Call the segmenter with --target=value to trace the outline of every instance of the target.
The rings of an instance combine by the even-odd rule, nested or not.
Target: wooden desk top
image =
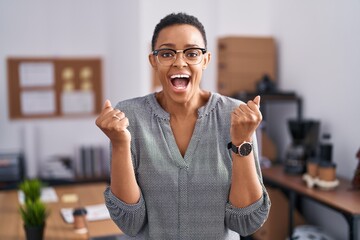
[[[114,224],[112,220],[107,220],[88,222],[88,234],[78,234],[74,232],[73,224],[65,223],[60,213],[60,208],[70,208],[74,207],[95,204],[104,203],[103,191],[105,190],[106,184],[104,183],[93,183],[91,184],[84,184],[64,186],[58,186],[54,188],[58,196],[59,201],[55,203],[47,203],[48,208],[50,209],[50,214],[47,220],[44,239],[49,240],[64,240],[69,239],[73,240],[82,239],[87,239],[90,237],[117,235],[122,234],[118,227]],[[0,191],[0,239],[13,240],[25,240],[23,224],[18,208],[19,208],[18,194],[16,190],[9,191]],[[79,203],[65,203],[61,201],[61,197],[65,194],[76,194],[79,199]]]
[[[268,168],[263,168],[262,171],[264,182],[268,182],[273,183],[283,188],[288,189],[295,191],[300,194],[306,196],[330,207],[351,215],[360,215],[360,190],[353,190],[351,187],[351,182],[347,180],[339,178],[338,179],[340,183],[335,189],[329,190],[322,190],[318,188],[308,188],[303,180],[301,175],[292,175],[284,172],[283,166],[275,166]]]

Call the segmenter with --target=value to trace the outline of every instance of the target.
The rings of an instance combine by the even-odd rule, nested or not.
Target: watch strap
[[[239,154],[238,147],[231,142],[229,142],[227,146],[227,148],[232,150],[234,153]]]

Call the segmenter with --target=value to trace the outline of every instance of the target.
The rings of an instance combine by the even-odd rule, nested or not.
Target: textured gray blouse
[[[239,235],[244,236],[255,232],[266,220],[270,207],[270,201],[264,185],[263,186],[263,196],[256,202],[246,208],[236,208],[229,202],[228,197],[231,183],[232,163],[231,152],[227,149],[227,145],[230,141],[230,118],[232,110],[240,105],[241,101],[213,93],[206,105],[198,109],[198,117],[193,134],[184,157],[180,153],[170,126],[170,115],[158,103],[153,93],[146,96],[119,102],[115,107],[126,113],[130,124],[128,128],[132,135],[131,148],[132,158],[137,181],[141,189],[141,198],[137,204],[130,205],[123,202],[112,194],[110,188],[106,189],[104,193],[106,205],[113,220],[126,235],[128,239],[179,239],[183,240],[210,239],[218,240],[227,239],[240,239]],[[263,184],[260,170],[258,156],[256,139],[254,134],[254,152],[259,181]]]

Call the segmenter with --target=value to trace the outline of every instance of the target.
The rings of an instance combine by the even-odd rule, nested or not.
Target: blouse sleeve
[[[270,201],[266,192],[264,195],[256,202],[251,205],[244,208],[237,208],[230,204],[232,203],[227,203],[226,207],[225,220],[227,226],[232,230],[238,232],[242,236],[247,236],[253,233],[259,229],[264,223],[267,218],[270,207]]]
[[[139,202],[135,204],[127,204],[119,199],[111,192],[110,187],[107,187],[104,193],[105,201],[106,206],[110,214],[111,218],[120,229],[126,234],[130,236],[134,236],[138,234],[145,224],[147,220],[146,213],[145,202],[142,194],[141,194]]]

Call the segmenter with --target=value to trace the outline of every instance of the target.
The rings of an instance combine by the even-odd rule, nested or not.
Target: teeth
[[[181,74],[175,74],[177,75],[173,75],[172,74],[171,79],[178,78],[188,78],[191,76],[187,75],[184,74],[185,75]]]
[[[177,88],[175,89],[181,90],[186,89],[186,86],[179,86],[174,88]]]

